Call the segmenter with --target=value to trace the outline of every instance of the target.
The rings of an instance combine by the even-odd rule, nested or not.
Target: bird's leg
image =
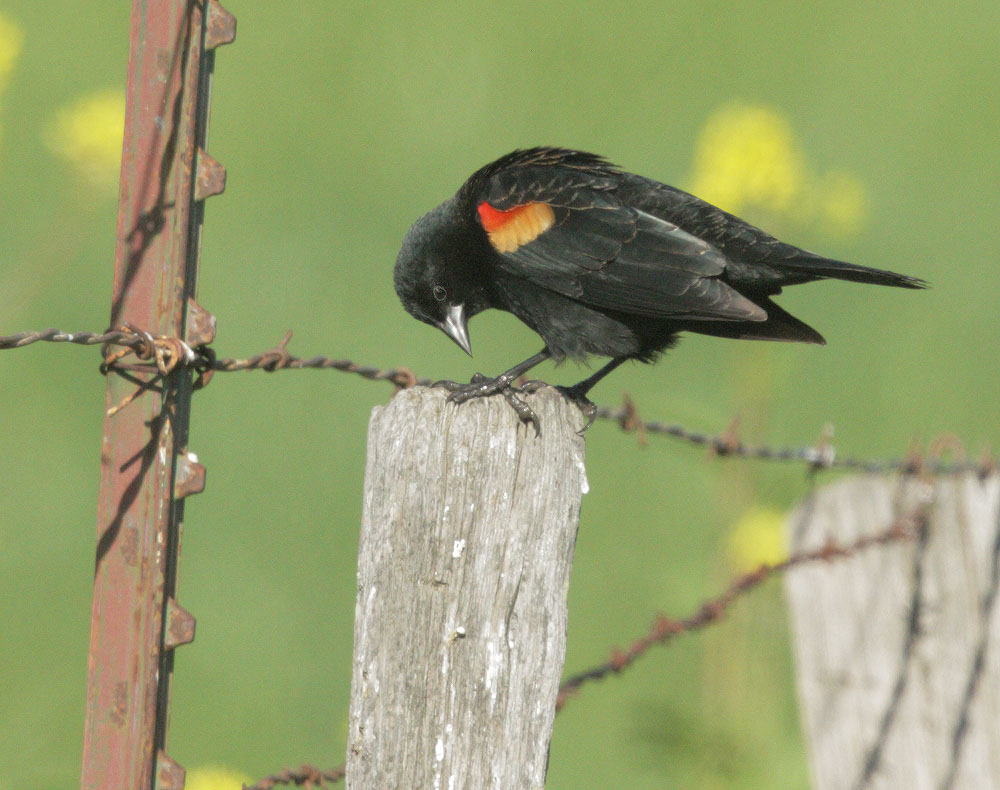
[[[578,433],[582,434],[591,427],[595,420],[597,411],[596,405],[586,397],[590,389],[630,357],[619,357],[613,359],[588,378],[570,387],[556,387],[565,396],[577,404],[583,414],[587,418],[587,422]]]
[[[493,379],[477,373],[468,384],[445,380],[436,382],[432,386],[442,386],[450,391],[449,402],[462,403],[474,398],[485,397],[499,393],[503,395],[523,423],[530,423],[535,427],[536,435],[540,435],[540,425],[537,415],[524,401],[517,397],[517,389],[511,385],[519,377],[551,356],[547,347],[537,354],[513,367]]]
[[[494,378],[487,377],[480,373],[476,373],[468,384],[445,380],[435,382],[432,386],[436,387],[440,386],[452,391],[449,400],[460,403],[476,397],[482,397],[495,394],[505,389],[511,388],[512,382],[540,363],[550,358],[551,354],[547,348],[537,354],[513,367]]]

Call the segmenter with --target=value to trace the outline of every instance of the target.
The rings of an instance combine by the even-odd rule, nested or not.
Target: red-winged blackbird
[[[770,301],[783,287],[827,278],[910,288],[926,287],[920,279],[825,258],[785,243],[689,193],[621,170],[601,157],[575,150],[542,147],[516,151],[478,170],[452,197],[417,221],[406,234],[394,271],[395,287],[405,309],[416,318],[439,328],[471,355],[466,320],[489,307],[509,311],[539,334],[546,348],[492,380],[477,374],[469,385],[444,382],[456,402],[502,392],[523,420],[538,424],[534,414],[516,395],[511,382],[545,359],[585,359],[589,354],[610,357],[611,361],[585,380],[563,391],[581,404],[592,421],[593,407],[585,396],[592,386],[627,359],[652,362],[683,330],[728,338],[796,341],[823,344],[823,336]]]

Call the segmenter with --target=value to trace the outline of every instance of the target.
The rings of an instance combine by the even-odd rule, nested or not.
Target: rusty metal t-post
[[[189,369],[178,367],[164,377],[141,369],[109,376],[106,401],[109,408],[141,385],[145,394],[104,421],[96,558],[81,787],[87,790],[180,790],[185,772],[164,752],[173,648],[194,638],[194,619],[176,603],[175,594],[184,496],[202,489],[205,472],[186,448],[192,383]],[[222,191],[226,172],[204,152],[214,48],[235,38],[235,19],[214,0],[133,0],[111,326],[127,324],[151,334],[184,338],[191,346],[210,341],[215,323],[194,301],[203,198]]]

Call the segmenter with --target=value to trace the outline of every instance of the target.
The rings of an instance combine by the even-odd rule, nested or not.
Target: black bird
[[[406,310],[416,318],[439,328],[471,355],[467,320],[490,307],[509,311],[539,334],[546,345],[540,352],[492,380],[477,374],[469,385],[443,381],[455,402],[502,392],[524,421],[539,427],[533,411],[515,395],[514,380],[547,358],[583,360],[591,354],[612,358],[603,368],[564,392],[580,404],[592,423],[594,408],[586,396],[591,387],[626,360],[653,361],[685,331],[728,338],[826,343],[820,334],[770,300],[785,287],[827,278],[918,289],[927,285],[917,278],[825,258],[782,242],[750,224],[682,190],[621,170],[600,156],[574,150],[540,147],[515,151],[476,171],[454,196],[415,222],[405,237],[394,269],[395,288]]]

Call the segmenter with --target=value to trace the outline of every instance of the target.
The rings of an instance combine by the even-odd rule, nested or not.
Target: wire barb
[[[303,765],[297,769],[286,769],[277,774],[270,775],[252,785],[243,784],[243,790],[270,790],[279,785],[286,785],[303,786],[307,788],[319,787],[324,789],[330,783],[337,783],[345,778],[345,765],[336,768],[323,771],[309,765]]]

